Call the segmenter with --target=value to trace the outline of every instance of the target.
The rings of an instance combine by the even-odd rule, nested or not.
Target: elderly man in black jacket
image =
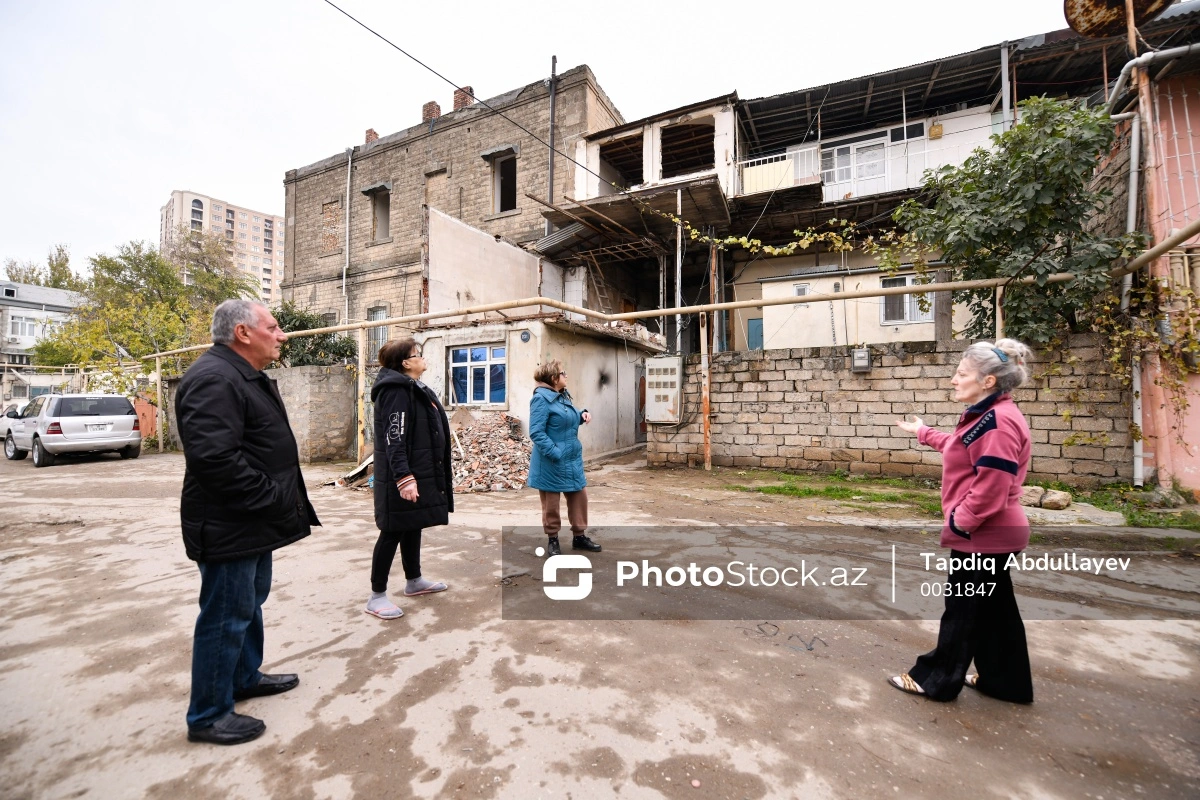
[[[285,336],[267,308],[259,302],[229,299],[218,306],[213,316],[212,337],[215,344],[186,371],[176,394],[176,415],[186,463],[181,502],[182,531],[187,556],[198,563],[201,578],[200,611],[194,633],[191,700],[187,718],[189,741],[236,744],[254,739],[266,729],[261,720],[234,712],[234,701],[288,691],[299,684],[298,676],[261,674],[264,632],[262,606],[270,590],[273,551],[307,536],[319,522],[308,499],[299,465],[297,448],[280,394],[262,369],[278,358]]]

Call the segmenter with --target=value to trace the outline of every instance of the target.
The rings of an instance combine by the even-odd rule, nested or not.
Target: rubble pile
[[[520,420],[505,413],[489,414],[458,429],[456,433],[456,441],[452,442],[452,454],[455,492],[481,492],[523,488],[527,481],[532,442],[522,434]]]

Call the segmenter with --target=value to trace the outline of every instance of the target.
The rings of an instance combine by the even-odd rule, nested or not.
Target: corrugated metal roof
[[[822,139],[895,123],[904,116],[921,117],[965,103],[970,106],[996,102],[1001,85],[1000,50],[1004,42],[987,47],[891,70],[773,96],[741,101],[738,106],[746,158],[766,154],[818,137],[818,123]],[[1113,81],[1128,58],[1124,36],[1089,40],[1068,29],[1033,35],[1012,44],[1010,63],[1015,69],[1018,98],[1041,94],[1087,96],[1103,89],[1106,63],[1108,81]],[[1187,44],[1200,38],[1200,0],[1176,4],[1140,31],[1153,46]]]

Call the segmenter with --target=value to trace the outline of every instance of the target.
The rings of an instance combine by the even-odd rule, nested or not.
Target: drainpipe
[[[1131,128],[1130,163],[1128,180],[1127,219],[1126,232],[1131,233],[1137,229],[1137,201],[1140,173],[1141,143],[1141,129],[1139,116],[1135,111],[1126,114],[1116,115],[1112,119],[1130,119]],[[1141,387],[1141,357],[1134,359],[1131,370],[1132,400],[1132,420],[1140,435],[1133,443],[1133,486],[1141,488],[1144,484],[1144,443],[1140,434],[1143,425]],[[1120,308],[1124,311],[1128,311],[1133,280],[1133,273],[1127,273],[1122,279]]]
[[[1158,219],[1159,211],[1157,194],[1158,166],[1155,155],[1151,89],[1151,81],[1147,67],[1153,63],[1177,59],[1200,51],[1200,42],[1195,44],[1146,53],[1127,62],[1117,80],[1106,104],[1106,110],[1110,112],[1128,81],[1136,74],[1139,112],[1146,111],[1147,115],[1142,120],[1149,145],[1146,155],[1145,178],[1145,208],[1151,240],[1155,237],[1154,222]],[[1166,410],[1165,390],[1153,379],[1147,388],[1157,436],[1155,451],[1156,482],[1161,489],[1169,491],[1172,487],[1174,472],[1173,456]],[[1153,280],[1165,280],[1164,269],[1160,260],[1152,260],[1148,267]],[[1135,44],[1130,30],[1131,45]]]
[[[351,189],[353,147],[346,149],[347,159],[347,173],[345,203],[345,253],[342,277],[342,290],[344,305],[343,323],[349,322],[349,304],[347,290],[347,276],[350,259],[350,255]]]
[[[549,87],[549,119],[548,151],[548,188],[547,203],[554,204],[554,172],[555,150],[555,117],[557,78],[556,71],[557,57],[552,55],[552,66]],[[545,222],[545,235],[549,236],[552,231],[552,225],[548,217]]]
[[[1115,102],[1129,80],[1131,74],[1134,69],[1148,66],[1159,61],[1176,59],[1193,53],[1200,52],[1200,42],[1188,45],[1155,52],[1150,52],[1126,62],[1106,102],[1106,110],[1111,112]]]

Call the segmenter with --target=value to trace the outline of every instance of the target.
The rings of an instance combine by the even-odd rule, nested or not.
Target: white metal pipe
[[[1133,69],[1147,66],[1159,61],[1176,59],[1200,51],[1200,43],[1193,44],[1144,54],[1127,62],[1124,66],[1106,102],[1106,110],[1111,113],[1114,104],[1126,84]]]
[[[677,188],[677,219],[681,221],[676,223],[676,251],[675,274],[675,295],[674,308],[679,309],[682,305],[682,283],[681,279],[682,265],[682,190]],[[678,353],[683,353],[681,340],[682,322],[682,314],[677,311],[675,317],[675,348]]]
[[[1133,443],[1133,485],[1141,488],[1144,484],[1144,445],[1140,432],[1143,426],[1141,391],[1141,361],[1140,356],[1133,359],[1131,372],[1132,398],[1131,419],[1139,434]],[[1127,214],[1126,233],[1131,233],[1137,229],[1137,200],[1139,187],[1141,148],[1141,133],[1140,118],[1137,113],[1131,113],[1130,163],[1128,183]],[[1122,278],[1122,285],[1120,306],[1123,311],[1127,311],[1130,305],[1130,296],[1133,280],[1133,271],[1126,273]]]
[[[1001,62],[1001,85],[1002,107],[1002,127],[1006,132],[1011,126],[1010,82],[1009,77],[1009,46],[1006,40],[1001,46],[1000,52]]]
[[[1004,278],[925,284],[922,291],[914,291],[914,286],[883,288],[842,292],[837,294],[811,293],[807,295],[767,299],[762,298],[676,308],[680,315],[746,308],[824,302],[833,299],[846,300],[932,292],[945,292],[992,288],[1003,285],[1028,285],[1038,282],[1036,275],[1014,279]],[[326,333],[353,331],[369,327],[388,326],[533,306],[547,306],[604,322],[649,318],[661,315],[661,310],[648,310],[615,314],[609,314],[569,304],[559,300],[538,296],[469,307],[377,320],[344,324],[288,333],[288,338]],[[1200,233],[1200,220],[1196,220],[1124,265],[1107,272],[1114,280],[1139,269]],[[205,344],[142,356],[142,360],[204,350],[212,346]],[[1060,283],[1075,280],[1073,273],[1056,273],[1046,277],[1045,283]]]

